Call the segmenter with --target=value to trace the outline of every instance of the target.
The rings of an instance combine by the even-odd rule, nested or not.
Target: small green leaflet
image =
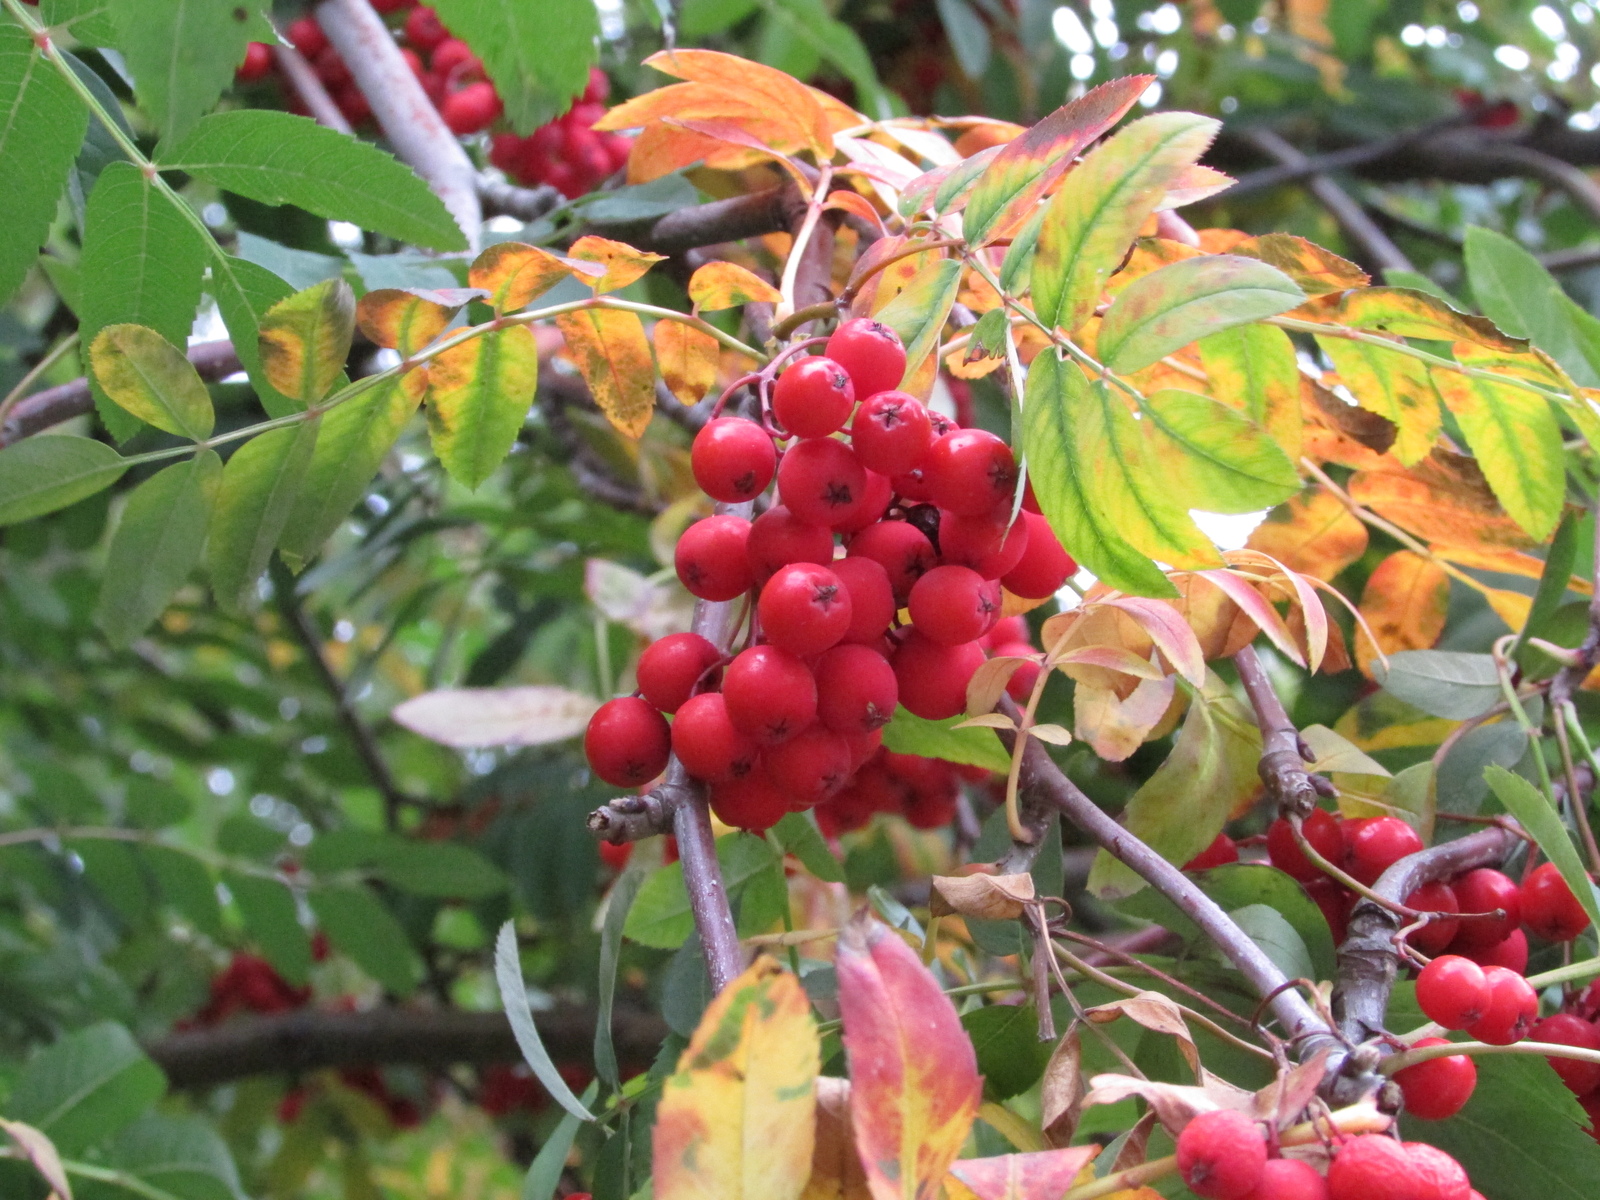
[[[1470,227],[1466,230],[1464,256],[1472,292],[1482,312],[1509,335],[1528,338],[1557,361],[1582,387],[1600,386],[1600,362],[1586,349],[1584,332],[1559,284],[1529,251],[1507,237],[1484,228]]]
[[[1177,389],[1165,389],[1147,396],[1141,408],[1145,420],[1139,424],[1158,470],[1194,508],[1221,513],[1243,513],[1276,506],[1302,490],[1295,466],[1272,438],[1240,412],[1210,397]]]
[[[127,462],[110,447],[93,439],[64,435],[47,434],[28,438],[0,451],[0,526],[11,524],[61,509],[110,486],[127,470]]]
[[[228,610],[242,609],[266,565],[290,515],[317,439],[318,421],[310,420],[259,435],[243,445],[226,464],[209,536],[207,556],[213,587],[219,603]]]
[[[237,906],[247,932],[268,960],[288,982],[297,986],[308,982],[312,958],[310,939],[299,921],[294,897],[287,886],[277,880],[235,871],[224,872],[223,881]]]
[[[149,1198],[168,1197],[198,1200],[242,1200],[244,1195],[236,1166],[227,1145],[213,1124],[200,1116],[154,1112],[145,1114],[116,1136],[104,1149],[105,1161],[152,1190],[141,1194]]]
[[[215,0],[118,0],[110,6],[117,28],[116,45],[128,65],[142,111],[150,117],[165,140],[180,138],[201,116],[210,111],[228,87],[252,37],[271,39],[270,27],[245,4],[220,3]]]
[[[808,813],[792,813],[784,816],[773,828],[773,832],[786,853],[794,854],[813,875],[826,882],[844,882],[843,866],[827,846],[812,816]]]
[[[992,729],[980,727],[952,728],[964,720],[964,715],[936,721],[918,717],[900,705],[889,724],[883,728],[883,745],[892,752],[918,755],[1003,772],[1009,771],[1010,759]]]
[[[52,1139],[62,1156],[75,1157],[126,1127],[154,1104],[166,1090],[166,1079],[122,1025],[106,1021],[74,1031],[35,1055],[21,1071],[6,1103],[7,1116],[29,1124]]]
[[[423,973],[422,962],[405,931],[388,907],[366,885],[322,885],[309,890],[307,899],[320,927],[325,931],[333,946],[389,991],[404,997],[414,991]]]
[[[660,868],[645,881],[633,904],[624,927],[624,936],[641,944],[662,949],[677,949],[695,928],[683,876],[682,863],[678,862]],[[717,854],[730,900],[755,876],[772,865],[777,856],[772,847],[763,839],[747,834],[727,834],[717,840]]]
[[[216,300],[233,345],[266,412],[273,417],[281,417],[296,411],[301,407],[273,387],[266,375],[258,350],[259,320],[272,306],[292,294],[293,288],[273,272],[253,262],[223,254],[219,249],[211,257],[208,289]]]
[[[154,330],[135,324],[118,324],[101,329],[88,351],[94,377],[106,394],[124,410],[164,431],[199,442],[207,439],[214,429],[214,413],[209,391],[183,352]]]
[[[494,964],[496,979],[503,1006],[525,1060],[552,1097],[572,1116],[581,1121],[592,1122],[596,1119],[571,1091],[552,1061],[539,1036],[531,1011],[522,974],[514,924],[508,920],[501,928],[496,940]]]
[[[930,264],[918,273],[917,277],[875,315],[875,319],[894,329],[905,345],[907,361],[902,383],[910,380],[936,346],[959,289],[961,274],[961,262],[946,258]]]

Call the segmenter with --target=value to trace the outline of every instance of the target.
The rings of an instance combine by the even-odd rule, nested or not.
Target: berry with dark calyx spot
[[[1459,927],[1459,921],[1452,918],[1433,919],[1409,935],[1409,944],[1426,956],[1439,955],[1449,946]],[[1421,912],[1458,913],[1460,908],[1454,892],[1446,883],[1433,882],[1416,889],[1404,901],[1405,906]]]
[[[1554,942],[1571,941],[1588,928],[1590,922],[1587,914],[1554,863],[1546,862],[1527,875],[1521,886],[1521,919],[1527,929],[1544,940]]]
[[[1240,861],[1237,844],[1225,833],[1219,832],[1208,846],[1181,868],[1186,871],[1199,871]]]
[[[728,714],[735,726],[764,746],[776,745],[796,735],[815,721],[817,705],[816,685],[812,673],[802,660],[776,646],[758,645],[742,652],[726,667],[722,693],[726,701]]]
[[[935,501],[941,507],[959,515],[985,515],[1012,501],[1017,479],[1017,467],[1011,449],[1003,440],[981,429],[960,429],[940,438],[929,447],[923,463],[924,474]]]
[[[851,517],[866,485],[865,470],[848,445],[832,438],[800,439],[786,450],[777,470],[778,492],[781,501],[800,520],[832,528],[837,521]]]
[[[1531,1040],[1600,1052],[1600,1031],[1590,1022],[1570,1013],[1558,1013],[1534,1023],[1529,1035]],[[1582,1097],[1600,1088],[1600,1063],[1552,1055],[1546,1059],[1565,1085],[1577,1096]]]
[[[617,787],[636,787],[653,779],[665,769],[671,750],[670,728],[664,717],[646,701],[637,697],[620,697],[603,704],[590,719],[584,737],[585,754],[591,767],[603,781]]]
[[[750,775],[756,764],[758,748],[752,739],[737,729],[728,717],[725,698],[721,693],[707,692],[693,697],[684,703],[671,727],[672,750],[691,776],[713,784]]]
[[[953,646],[941,645],[912,628],[894,652],[892,663],[899,686],[899,701],[910,713],[928,720],[943,720],[965,711],[967,686],[976,670],[986,660],[982,647],[975,642]]]
[[[986,579],[999,579],[1017,567],[1027,548],[1028,526],[1021,518],[1008,524],[1010,513],[1006,511],[996,515],[965,517],[946,512],[941,514],[938,541],[942,563],[970,567]]]
[[[1236,1110],[1223,1109],[1198,1114],[1181,1130],[1176,1142],[1176,1155],[1179,1173],[1192,1192],[1208,1200],[1244,1200],[1260,1185],[1267,1157],[1265,1140],[1261,1131],[1250,1117]]]
[[[986,580],[975,571],[963,566],[938,566],[927,572],[912,587],[908,600],[912,623],[920,633],[940,644],[953,646],[975,641],[988,631],[999,617],[1001,606],[1000,588],[994,581]]]
[[[837,363],[827,357],[810,357],[794,362],[778,376],[772,395],[773,412],[782,427],[801,438],[825,437],[839,430],[849,418],[856,399],[856,394],[849,374]]]
[[[712,499],[728,503],[748,501],[761,494],[770,483],[776,470],[777,456],[770,436],[755,422],[735,417],[720,417],[708,422],[695,436],[691,453],[691,466],[697,485]]]
[[[767,775],[787,799],[790,808],[799,811],[817,804],[844,786],[850,775],[851,759],[849,744],[843,737],[818,724],[812,726],[778,746],[768,749],[762,757]]]
[[[1037,659],[1024,662],[1013,671],[1006,684],[1006,692],[1018,703],[1024,703],[1031,694],[1042,668],[1041,663]],[[994,645],[991,651],[992,657],[1022,657],[1036,653],[1033,646],[1026,642],[1013,642]]]
[[[850,626],[851,603],[848,591],[832,571],[816,564],[792,564],[779,570],[762,588],[758,608],[761,629],[769,642],[797,656],[811,657],[837,644]]]
[[[792,563],[812,563],[826,567],[833,562],[834,544],[832,535],[827,527],[799,520],[786,506],[779,504],[770,507],[752,522],[747,545],[747,559],[755,584],[762,585],[781,568]]]
[[[764,771],[758,768],[741,778],[713,785],[710,791],[709,804],[715,815],[727,825],[757,833],[764,832],[784,817],[790,810],[785,795]]]
[[[826,356],[843,367],[850,376],[857,396],[867,397],[899,387],[906,365],[906,357],[902,342],[893,329],[869,318],[855,318],[842,323],[829,338],[824,350]]]
[[[1409,824],[1399,818],[1381,817],[1367,820],[1347,838],[1347,871],[1363,884],[1371,885],[1391,866],[1402,858],[1421,851],[1424,847],[1421,837]]]
[[[904,520],[927,536],[936,556],[940,553],[940,536],[942,513],[934,504],[922,503],[907,507]]]
[[[851,620],[841,642],[868,645],[880,645],[897,612],[887,573],[879,562],[863,557],[848,557],[832,561],[830,568],[843,584],[851,599]]]
[[[1448,1153],[1430,1144],[1415,1142],[1404,1142],[1403,1147],[1408,1153],[1410,1174],[1418,1200],[1469,1200],[1472,1191],[1469,1178],[1464,1168]]]
[[[315,17],[304,16],[290,23],[285,30],[286,39],[308,60],[316,58],[330,44]]]
[[[881,520],[884,516],[893,498],[893,489],[887,477],[871,470],[864,470],[865,483],[860,495],[849,511],[840,515],[833,524],[833,529],[844,536],[853,534]]]
[[[867,468],[891,476],[902,475],[915,469],[921,462],[932,440],[932,425],[925,407],[914,397],[902,391],[888,390],[864,397],[851,423],[852,443],[858,456]]]
[[[892,717],[898,700],[898,686],[892,667],[878,652],[865,645],[837,645],[820,657],[814,667],[818,696],[818,717],[823,726],[839,734],[848,735],[871,732],[887,724]]]
[[[1489,1001],[1481,1017],[1467,1028],[1468,1034],[1477,1040],[1497,1045],[1508,1045],[1522,1040],[1538,1016],[1538,997],[1522,975],[1501,966],[1491,966],[1483,970],[1489,993]]]
[[[1471,1097],[1477,1078],[1476,1068],[1471,1057],[1466,1055],[1451,1055],[1424,1061],[1396,1072],[1392,1079],[1402,1090],[1407,1113],[1425,1120],[1443,1120],[1457,1113]],[[1446,1038],[1423,1038],[1414,1043],[1413,1048],[1424,1048],[1450,1044]]]
[[[647,647],[641,655],[636,670],[639,689],[649,704],[666,713],[675,713],[690,696],[699,680],[721,660],[721,654],[709,640],[693,632],[680,632],[661,638]]]
[[[675,550],[675,564],[678,577],[688,591],[700,599],[716,602],[731,600],[748,590],[754,583],[746,550],[751,527],[750,522],[732,515],[715,515],[692,524],[680,537]]]
[[[1463,918],[1451,949],[1456,952],[1487,948],[1502,941],[1519,926],[1521,918],[1521,892],[1517,884],[1503,873],[1489,868],[1479,868],[1468,872],[1451,883],[1463,914],[1486,913],[1502,909],[1505,916],[1498,918]]]
[[[1322,873],[1303,852],[1288,819],[1280,816],[1271,823],[1267,832],[1267,848],[1270,863],[1299,881],[1306,882],[1324,877]],[[1325,859],[1336,864],[1344,857],[1344,840],[1337,819],[1324,809],[1315,809],[1302,820],[1302,833],[1315,851]]]
[[[1421,970],[1416,981],[1416,997],[1419,1007],[1430,1020],[1447,1029],[1464,1030],[1482,1018],[1489,1006],[1490,992],[1483,968],[1470,960],[1457,955],[1445,954],[1434,959]]]
[[[1268,1160],[1264,1165],[1261,1181],[1256,1190],[1249,1194],[1246,1200],[1328,1200],[1328,1188],[1323,1176],[1306,1162],[1297,1159],[1277,1158]]]
[[[935,555],[931,542],[917,529],[905,521],[883,521],[857,533],[850,539],[848,557],[865,557],[879,563],[886,571],[896,605],[904,605],[918,579],[935,565]]]
[[[271,47],[264,43],[251,41],[247,45],[244,57],[235,73],[235,82],[246,83],[256,81],[270,74],[273,68],[273,59]]]
[[[1054,531],[1043,516],[1024,510],[1020,518],[1027,530],[1027,544],[1017,565],[1002,577],[1002,583],[1006,590],[1024,599],[1046,599],[1054,595],[1078,569],[1075,561],[1062,547]]]

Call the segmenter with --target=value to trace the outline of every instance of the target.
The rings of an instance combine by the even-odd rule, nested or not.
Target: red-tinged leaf
[[[435,452],[451,476],[472,490],[481,485],[510,451],[532,401],[538,378],[538,348],[533,333],[524,326],[509,326],[477,336],[438,354],[429,364],[430,391],[428,397],[429,428]]]
[[[874,318],[896,331],[906,349],[906,367],[901,386],[912,379],[929,355],[936,349],[960,287],[962,266],[957,259],[941,258],[929,262],[918,274],[912,282],[874,313]]]
[[[752,162],[770,158],[787,172],[804,195],[809,193],[811,180],[806,171],[788,155],[776,151],[736,122],[701,120],[667,117],[662,120],[665,126],[684,130],[710,140],[741,148],[753,156]]]
[[[810,1175],[800,1200],[872,1200],[872,1194],[856,1147],[850,1111],[851,1086],[849,1080],[833,1077],[819,1077],[816,1081],[816,1134]]]
[[[1398,428],[1392,452],[1402,465],[1411,466],[1425,457],[1437,441],[1441,421],[1438,398],[1423,363],[1399,350],[1393,350],[1368,342],[1327,335],[1317,337],[1317,343],[1332,362],[1341,380],[1363,408],[1387,418]]]
[[[1354,290],[1342,297],[1338,311],[1338,322],[1355,328],[1387,333],[1396,336],[1447,341],[1465,341],[1505,353],[1514,353],[1527,350],[1527,341],[1504,334],[1487,318],[1461,313],[1436,296],[1418,290],[1393,287],[1373,287]]]
[[[1374,569],[1363,590],[1360,607],[1372,636],[1358,629],[1356,644],[1356,661],[1363,674],[1371,678],[1377,649],[1385,654],[1431,648],[1443,630],[1448,608],[1450,579],[1437,563],[1405,549],[1390,554]]]
[[[662,1200],[797,1200],[810,1173],[815,1141],[815,1082],[819,1066],[819,1040],[807,997],[794,976],[764,956],[722,990],[706,1010],[673,1075],[665,1080],[652,1137],[653,1193]]]
[[[1092,645],[1074,648],[1051,660],[1049,664],[1062,670],[1065,674],[1077,678],[1069,668],[1080,666],[1089,666],[1122,673],[1142,679],[1159,680],[1165,677],[1165,671],[1145,659],[1122,647],[1106,645]]]
[[[1003,147],[974,190],[966,205],[963,226],[967,240],[977,248],[1032,207],[1083,149],[1106,132],[1121,119],[1155,79],[1147,74],[1113,80],[1062,106]]]
[[[357,324],[363,334],[378,345],[398,351],[402,357],[408,357],[438,336],[447,326],[455,309],[421,297],[413,292],[399,289],[378,289],[364,294],[356,305]]]
[[[1157,212],[1177,209],[1217,195],[1232,187],[1237,180],[1223,172],[1207,166],[1196,164],[1185,169],[1169,184],[1165,196],[1157,207]]]
[[[498,314],[517,311],[564,278],[575,276],[592,285],[605,277],[608,267],[603,261],[588,261],[560,256],[534,246],[509,241],[495,244],[484,250],[469,268],[469,283],[487,294],[487,301]],[[613,290],[610,286],[599,290]]]
[[[824,106],[821,94],[780,70],[741,57],[712,50],[676,49],[655,53],[644,61],[663,73],[696,83],[719,85],[749,99],[758,109],[792,129],[795,139],[814,151],[820,160],[830,159],[833,153],[832,132],[829,109],[845,107],[836,103]],[[859,116],[846,109],[846,125],[861,123]]]
[[[1067,1193],[1084,1166],[1099,1152],[1099,1146],[1085,1146],[958,1161],[950,1170],[951,1182],[946,1188],[952,1200],[1032,1200],[1053,1199]]]
[[[540,685],[515,687],[444,689],[422,693],[398,705],[390,714],[397,724],[429,740],[459,749],[543,745],[564,741],[580,735],[601,703],[591,697],[556,686]]]
[[[1292,499],[1272,512],[1250,535],[1247,545],[1270,555],[1290,568],[1329,581],[1365,552],[1368,538],[1365,525],[1349,511],[1339,499],[1319,488]]]
[[[871,288],[884,269],[879,266],[902,251],[911,243],[905,235],[891,234],[872,243],[860,257],[855,261],[846,284],[846,291],[853,294],[863,287],[863,280]],[[868,278],[870,271],[872,278]]]
[[[598,407],[615,428],[632,438],[641,437],[653,414],[655,395],[651,351],[640,319],[634,313],[601,309],[588,309],[560,315],[555,319],[570,354],[587,383]]]
[[[1291,619],[1297,614],[1304,623],[1305,638],[1304,659],[1308,669],[1314,672],[1319,669],[1328,647],[1329,626],[1323,606],[1315,593],[1319,589],[1344,599],[1331,585],[1291,569],[1270,555],[1254,547],[1229,552],[1226,557],[1230,565],[1240,566],[1248,570],[1265,571],[1271,584],[1291,601]]]
[[[781,151],[797,151],[805,145],[804,133],[780,112],[766,112],[756,98],[736,87],[710,83],[691,82],[670,85],[643,94],[611,108],[591,127],[599,131],[615,131],[640,127],[646,136],[660,128],[662,122],[668,118],[725,121],[738,124],[767,145]]]
[[[849,1056],[852,1081],[851,1110],[857,1144],[874,1200],[933,1200],[966,1138],[982,1098],[975,1054],[954,1007],[933,975],[893,930],[863,913],[841,931],[836,959],[844,1044]]]
[[[1364,288],[1370,283],[1370,277],[1355,264],[1301,237],[1283,233],[1275,233],[1238,241],[1225,252],[1259,259],[1276,267],[1297,283],[1309,298],[1336,292]]]
[[[869,200],[864,196],[856,192],[840,188],[831,192],[823,206],[824,210],[835,210],[842,211],[857,217],[876,227],[881,237],[886,232],[882,218]]]
[[[1194,633],[1169,603],[1135,596],[1107,599],[1104,603],[1128,615],[1141,626],[1175,671],[1197,687],[1204,682],[1206,674],[1203,653]]]
[[[690,280],[687,291],[696,311],[713,311],[735,307],[754,302],[777,303],[782,299],[779,290],[747,269],[735,263],[719,260],[707,263],[696,270]]]
[[[1281,652],[1298,665],[1305,666],[1304,658],[1282,617],[1250,582],[1228,570],[1216,570],[1196,573],[1202,578],[1212,583],[1220,590],[1264,633]]]
[[[352,289],[342,278],[320,282],[273,305],[260,320],[258,346],[263,368],[271,385],[303,406],[322,400],[333,388],[344,369],[354,335],[356,302]]]
[[[899,209],[902,216],[910,216],[929,208],[936,212],[958,211],[965,203],[983,170],[997,157],[1003,147],[993,146],[966,159],[937,166],[917,177],[908,184],[901,195]],[[941,205],[938,198],[948,193],[948,205]]]
[[[686,405],[697,404],[715,386],[719,359],[719,343],[710,334],[681,321],[661,320],[656,323],[652,331],[652,343],[662,379],[676,398]]]
[[[898,194],[921,174],[916,166],[892,149],[864,137],[847,136],[836,138],[836,146],[850,162],[850,166],[839,170],[858,173],[871,180],[884,203],[892,207],[898,207]]]
[[[743,170],[760,160],[753,152],[721,140],[703,135],[677,125],[667,124],[664,117],[646,125],[633,142],[627,164],[627,179],[630,184],[641,184],[700,164],[708,169],[734,171]],[[647,95],[653,97],[676,91],[669,87]],[[677,86],[693,91],[700,85],[685,84]],[[753,113],[749,121],[758,122],[760,117]]]
[[[35,1127],[22,1122],[0,1118],[0,1128],[14,1141],[24,1157],[29,1160],[53,1191],[51,1200],[74,1200],[68,1177],[56,1148],[50,1138]]]
[[[590,235],[579,238],[569,249],[568,258],[598,264],[604,268],[603,274],[585,279],[598,294],[617,290],[638,280],[656,263],[664,260],[665,256],[637,249],[624,243]]]

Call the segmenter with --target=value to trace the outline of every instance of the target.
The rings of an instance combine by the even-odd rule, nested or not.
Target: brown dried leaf
[[[871,1200],[871,1193],[855,1142],[850,1112],[850,1083],[846,1078],[818,1077],[816,1081],[816,1126],[811,1174],[798,1200]]]
[[[1015,920],[1035,898],[1034,884],[1031,874],[997,875],[978,874],[963,876],[933,876],[930,900],[930,915],[937,916],[956,914],[990,920]]]
[[[1202,1070],[1196,1046],[1182,1014],[1175,1002],[1159,992],[1145,991],[1136,995],[1087,1009],[1084,1014],[1088,1020],[1096,1024],[1106,1024],[1125,1016],[1146,1029],[1176,1038],[1181,1052],[1191,1069],[1199,1078]]]
[[[969,715],[978,716],[992,712],[999,702],[1012,675],[1029,660],[1021,657],[1006,656],[990,659],[977,668],[968,684],[966,710]]]
[[[1332,1051],[1324,1050],[1309,1061],[1292,1066],[1255,1094],[1253,1112],[1257,1119],[1273,1123],[1280,1131],[1299,1122],[1300,1115],[1315,1097],[1326,1072],[1326,1062]]]
[[[1070,1144],[1076,1131],[1087,1086],[1082,1074],[1082,1044],[1076,1021],[1055,1047],[1045,1069],[1041,1084],[1041,1127],[1044,1138],[1050,1145],[1061,1146]]]

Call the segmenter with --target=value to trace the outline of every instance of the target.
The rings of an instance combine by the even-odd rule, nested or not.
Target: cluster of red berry
[[[586,90],[567,112],[534,130],[527,138],[508,132],[495,133],[490,142],[489,161],[518,182],[528,185],[550,185],[569,198],[585,193],[625,165],[633,142],[622,135],[597,132],[590,127],[606,112],[604,103],[611,89],[608,77],[598,68],[592,68]]]
[[[1191,1191],[1207,1200],[1483,1200],[1459,1162],[1442,1150],[1424,1143],[1402,1143],[1386,1135],[1368,1134],[1345,1138],[1331,1147],[1331,1161],[1325,1177],[1303,1159],[1270,1157],[1263,1129],[1245,1113],[1235,1110],[1216,1110],[1195,1116],[1179,1134],[1175,1149],[1179,1171]]]
[[[213,1027],[240,1012],[271,1014],[294,1010],[305,1006],[311,1000],[311,989],[307,987],[292,987],[264,958],[241,952],[234,955],[225,970],[211,979],[207,1003],[191,1017],[178,1023],[179,1028]]]
[[[550,1095],[525,1064],[495,1064],[482,1069],[476,1100],[479,1106],[492,1116],[501,1117],[518,1111],[537,1112],[549,1107]],[[583,1065],[576,1063],[557,1064],[557,1071],[574,1094],[581,1094],[593,1078],[593,1072]]]
[[[798,358],[776,380],[763,422],[718,416],[697,434],[690,458],[697,483],[713,499],[729,504],[756,500],[776,477],[778,500],[752,522],[726,513],[698,521],[677,542],[676,570],[685,587],[698,598],[719,603],[754,596],[750,645],[728,661],[699,634],[676,634],[647,647],[638,666],[639,695],[611,700],[596,713],[585,736],[586,753],[598,776],[615,786],[639,786],[659,775],[673,752],[691,775],[712,785],[711,806],[725,823],[752,830],[767,829],[785,814],[834,802],[827,817],[833,828],[851,828],[873,811],[896,808],[926,821],[953,810],[952,776],[909,766],[902,756],[879,758],[882,730],[899,704],[924,719],[947,719],[965,710],[967,684],[986,655],[1001,617],[1002,587],[1028,600],[1051,597],[1077,568],[1043,518],[1029,509],[1010,522],[1018,472],[1009,446],[989,432],[955,426],[897,387],[905,370],[905,352],[895,332],[869,318],[846,321],[827,340],[824,355]],[[1002,631],[1014,651],[1021,631],[1013,624]],[[846,793],[846,786],[875,760],[877,768]]]

